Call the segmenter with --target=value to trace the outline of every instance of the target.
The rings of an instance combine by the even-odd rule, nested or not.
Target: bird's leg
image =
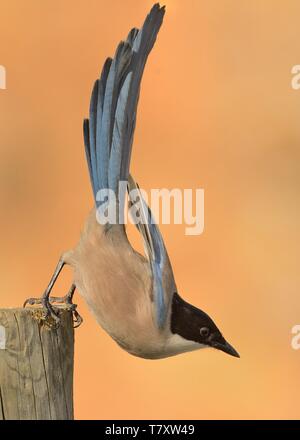
[[[32,305],[40,304],[43,306],[44,314],[45,319],[50,316],[54,321],[56,325],[59,325],[60,319],[58,315],[54,310],[50,303],[49,297],[52,289],[61,271],[65,264],[65,263],[61,258],[57,265],[53,275],[45,291],[42,296],[43,297],[37,298],[30,298],[25,301],[23,307],[26,307],[27,304]]]
[[[76,284],[72,284],[69,291],[65,297],[66,299],[66,303],[72,305],[73,309],[74,327],[75,328],[79,327],[82,324],[83,320],[83,319],[76,309],[77,307],[77,305],[73,303],[72,299],[76,288]]]

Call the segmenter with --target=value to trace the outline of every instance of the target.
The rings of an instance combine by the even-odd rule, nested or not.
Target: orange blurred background
[[[205,232],[199,236],[185,236],[184,225],[162,226],[181,295],[210,314],[240,353],[240,360],[209,349],[158,361],[149,361],[133,357],[122,351],[96,323],[81,299],[75,296],[85,323],[76,332],[75,397],[75,415],[77,419],[177,418],[299,418],[300,382],[299,370],[300,352],[291,348],[291,328],[300,322],[299,218],[300,162],[300,92],[291,88],[291,67],[300,63],[299,1],[261,0],[244,1],[232,0],[166,0],[167,12],[157,43],[149,59],[143,80],[132,161],[133,173],[143,188],[205,188]],[[113,54],[118,43],[133,26],[140,26],[152,4],[152,0],[53,0],[2,0],[0,21],[0,63],[7,69],[7,90],[0,90],[0,192],[1,208],[0,231],[0,307],[19,307],[26,297],[41,295],[61,253],[76,244],[84,221],[93,203],[82,139],[82,119],[87,116],[91,87],[106,57]],[[71,271],[66,269],[55,289],[56,294],[64,294],[71,282]]]

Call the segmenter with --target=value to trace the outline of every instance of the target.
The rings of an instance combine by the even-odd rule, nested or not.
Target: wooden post
[[[66,309],[60,308],[61,326],[56,330],[50,320],[46,321],[42,319],[42,310],[37,308],[19,308],[17,309],[0,309],[0,419],[29,420],[68,420],[73,419],[73,377],[74,355],[74,334],[72,313]]]

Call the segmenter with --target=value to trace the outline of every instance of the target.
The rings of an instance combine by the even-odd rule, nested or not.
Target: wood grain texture
[[[28,309],[0,309],[0,326],[4,327],[5,337],[5,348],[0,348],[0,419],[15,420],[70,420],[74,419],[73,402],[74,337],[72,313],[60,307],[61,325],[58,329],[53,328],[50,321],[44,322],[40,309]]]

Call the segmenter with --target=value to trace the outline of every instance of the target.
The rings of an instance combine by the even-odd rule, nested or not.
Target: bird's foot
[[[58,328],[60,324],[60,317],[58,312],[54,310],[54,309],[51,304],[53,302],[52,299],[47,297],[43,295],[42,297],[38,298],[29,298],[24,302],[23,307],[25,307],[28,305],[42,305],[43,315],[39,317],[43,321],[49,324],[50,327]]]
[[[40,298],[30,298],[25,301],[23,307],[25,307],[28,305],[42,305],[43,311],[44,313],[43,320],[49,319],[55,324],[51,327],[59,327],[60,321],[59,312],[55,311],[52,304],[61,304],[66,306],[65,309],[72,312],[73,318],[73,324],[74,328],[78,327],[83,323],[83,319],[76,309],[77,309],[77,305],[72,302],[73,290],[72,292],[71,288],[69,293],[62,297],[52,297],[46,298],[43,296]]]
[[[73,323],[74,329],[78,327],[82,324],[83,320],[83,319],[77,310],[77,304],[72,303],[72,297],[74,292],[72,288],[71,288],[69,292],[69,293],[62,297],[50,297],[49,300],[51,304],[55,303],[57,304],[61,304],[65,305],[67,310],[71,311],[73,315]]]

